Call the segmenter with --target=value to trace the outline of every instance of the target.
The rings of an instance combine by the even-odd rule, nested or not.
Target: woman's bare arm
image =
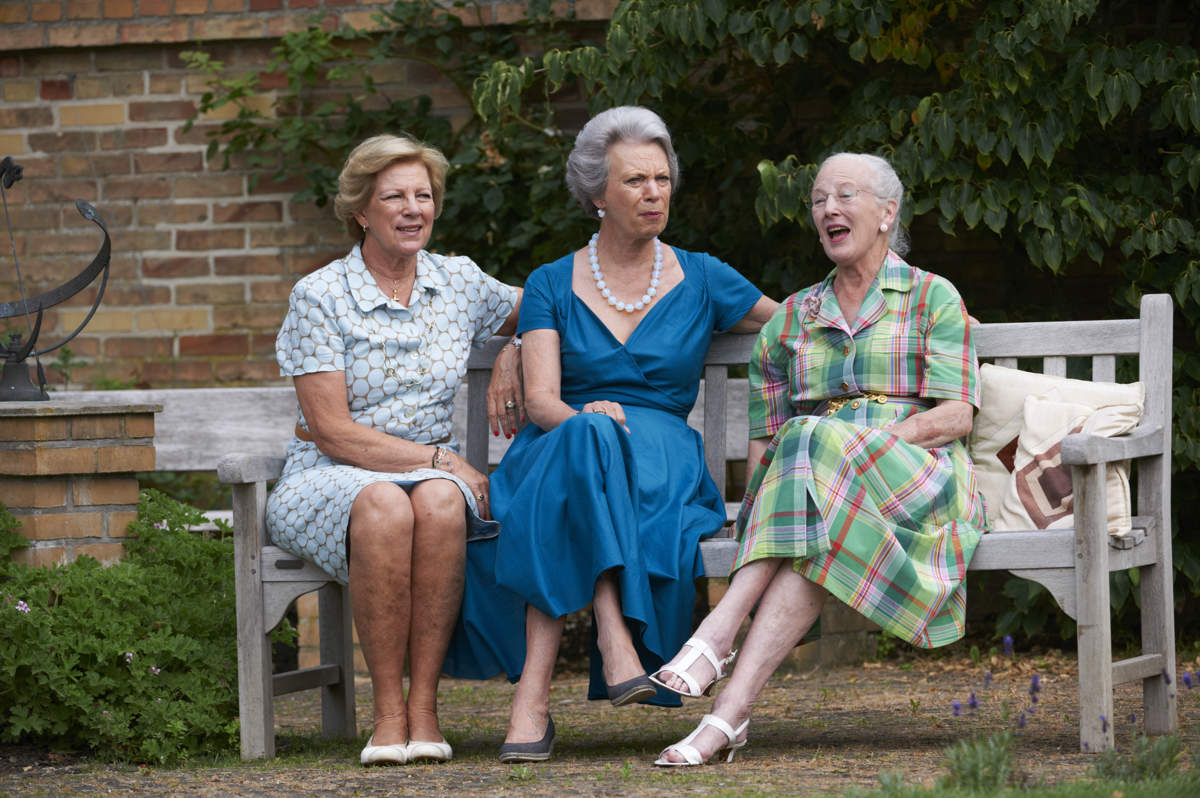
[[[750,438],[748,444],[745,484],[749,485],[754,472],[758,465],[770,442],[771,438]]]
[[[967,402],[959,400],[939,399],[935,407],[918,413],[887,428],[889,432],[911,444],[927,448],[935,448],[967,435],[971,430],[973,422],[973,407]]]
[[[745,333],[757,332],[771,317],[780,304],[772,299],[763,295],[743,318],[736,323],[730,328],[730,332]]]
[[[560,340],[558,332],[552,329],[529,330],[523,335],[522,360],[525,385],[525,402],[526,412],[530,420],[543,430],[550,430],[575,413],[574,409],[561,400],[561,379]]]

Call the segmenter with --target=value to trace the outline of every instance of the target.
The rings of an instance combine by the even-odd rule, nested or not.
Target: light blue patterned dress
[[[302,278],[290,292],[289,311],[277,336],[276,353],[283,377],[339,370],[345,372],[350,416],[359,423],[417,443],[438,444],[457,450],[452,431],[453,398],[464,377],[471,344],[482,344],[502,326],[514,310],[519,292],[486,274],[471,259],[419,252],[414,286],[407,307],[385,295],[367,271],[358,245],[349,254]],[[426,468],[400,473],[383,473],[337,463],[319,451],[315,443],[292,437],[282,475],[267,500],[266,523],[273,544],[320,567],[343,583],[349,582],[346,540],[350,511],[358,492],[372,483],[390,482],[407,487],[427,479],[450,479],[460,487],[468,508],[468,540],[496,535],[497,523],[480,519],[473,494],[466,484],[448,472]],[[302,412],[297,426],[308,430]]]

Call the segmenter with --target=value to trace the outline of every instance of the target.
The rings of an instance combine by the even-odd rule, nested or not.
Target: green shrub
[[[236,678],[236,625],[231,537],[210,538],[186,531],[188,525],[202,522],[201,513],[154,490],[143,491],[124,560],[105,568],[88,556],[64,566],[32,568],[0,559],[0,740],[82,749],[103,758],[164,764],[234,750],[238,737]],[[0,531],[11,517],[0,507]]]
[[[1173,774],[1178,770],[1182,753],[1181,741],[1177,735],[1166,735],[1153,739],[1143,734],[1134,735],[1132,750],[1126,753],[1113,749],[1103,752],[1094,766],[1094,773],[1099,778],[1117,781],[1131,782],[1162,779]]]
[[[945,749],[945,763],[948,773],[942,780],[942,786],[973,791],[989,792],[998,791],[1008,784],[1013,773],[1011,758],[1012,733],[1005,732],[977,740],[963,740]]]
[[[22,524],[9,512],[4,504],[0,501],[0,558],[5,557],[13,550],[29,546],[27,539],[16,531]]]

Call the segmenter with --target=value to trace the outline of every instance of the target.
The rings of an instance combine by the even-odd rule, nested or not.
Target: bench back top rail
[[[294,391],[290,385],[251,388],[205,388],[71,392],[57,393],[56,397],[115,402],[158,403],[164,407],[156,420],[157,469],[161,471],[213,470],[224,455],[237,452],[282,457],[291,436],[297,413]],[[1091,357],[1093,380],[1113,380],[1117,355],[1139,355],[1140,377],[1147,385],[1146,418],[1169,428],[1171,361],[1171,301],[1168,295],[1148,295],[1142,299],[1141,319],[987,324],[975,328],[979,358],[1015,367],[1018,358],[1042,358],[1045,373],[1065,375],[1067,357]],[[708,353],[700,401],[690,420],[704,435],[707,464],[718,484],[723,484],[726,460],[744,457],[746,432],[745,380],[728,378],[728,367],[747,364],[756,335],[726,333],[715,337]],[[509,441],[491,436],[486,415],[486,393],[492,361],[507,339],[496,338],[471,351],[465,389],[456,400],[455,429],[468,460],[478,467],[496,463]]]

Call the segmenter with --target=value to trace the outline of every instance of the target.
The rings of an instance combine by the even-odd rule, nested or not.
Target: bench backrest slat
[[[290,385],[260,388],[183,389],[58,393],[55,397],[162,404],[164,409],[156,421],[157,470],[212,470],[224,455],[235,452],[282,456],[295,420],[295,395]],[[1147,417],[1169,429],[1171,364],[1170,296],[1158,295],[1143,298],[1142,319],[1065,322],[984,324],[976,329],[977,351],[981,359],[1016,368],[1019,358],[1042,358],[1046,373],[1065,374],[1067,358],[1091,357],[1093,379],[1113,380],[1117,356],[1147,352],[1154,356],[1140,358],[1140,379],[1147,384]],[[715,337],[706,358],[705,381],[692,422],[704,435],[706,464],[718,485],[725,483],[726,461],[744,458],[746,425],[745,378],[729,379],[726,368],[747,364],[756,336],[752,334],[725,334]],[[496,463],[508,440],[491,436],[486,412],[491,363],[507,339],[497,338],[471,350],[465,387],[455,405],[456,431],[464,446],[464,456],[479,468]]]

